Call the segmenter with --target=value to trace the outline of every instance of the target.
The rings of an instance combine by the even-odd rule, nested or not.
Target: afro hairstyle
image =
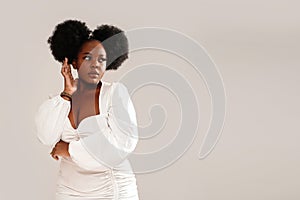
[[[100,41],[104,47],[105,50],[107,55],[107,70],[116,70],[128,57],[128,40],[124,32],[120,29],[115,26],[105,24],[100,26],[99,26],[93,31],[91,35],[91,39],[94,39]]]
[[[53,32],[53,35],[49,37],[47,41],[50,45],[50,48],[55,60],[62,62],[64,61],[65,57],[68,58],[68,63],[70,64],[73,60],[77,58],[77,54],[79,50],[83,43],[89,39],[89,36],[91,32],[84,22],[81,22],[77,20],[67,20],[63,22],[59,24],[58,24]]]
[[[64,61],[65,57],[68,58],[68,63],[71,64],[73,60],[77,60],[77,55],[81,48],[84,43],[90,40],[97,40],[102,43],[107,54],[107,65],[106,70],[116,70],[128,57],[128,41],[123,31],[115,26],[109,25],[102,25],[97,27],[93,32],[87,27],[85,23],[77,20],[67,20],[59,24],[58,24],[53,32],[52,36],[49,37],[47,41],[50,45],[50,49],[55,60],[62,62]]]

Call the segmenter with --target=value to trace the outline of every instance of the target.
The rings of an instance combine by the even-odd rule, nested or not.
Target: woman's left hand
[[[50,153],[52,157],[56,160],[59,160],[59,157],[57,156],[66,157],[70,157],[70,155],[68,151],[69,145],[70,144],[65,142],[61,140],[60,141],[56,143],[55,147],[52,149],[51,153]]]

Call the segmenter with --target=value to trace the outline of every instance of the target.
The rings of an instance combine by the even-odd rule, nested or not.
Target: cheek
[[[106,63],[104,64],[100,67],[100,70],[101,72],[105,72],[106,70]]]
[[[89,62],[84,61],[80,62],[80,63],[78,67],[80,68],[78,69],[87,68],[88,67],[88,63]]]
[[[89,63],[85,61],[84,61],[79,64],[81,65],[78,65],[78,69],[84,71],[88,69],[89,67]]]
[[[81,65],[77,71],[79,75],[83,75],[87,73],[88,73],[88,67],[83,65]]]

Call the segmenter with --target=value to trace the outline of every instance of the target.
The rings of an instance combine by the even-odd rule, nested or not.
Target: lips
[[[95,72],[91,72],[87,74],[91,75],[99,75],[99,73]]]
[[[98,73],[94,71],[89,73],[88,72],[88,76],[93,79],[98,79],[99,77],[99,73]]]

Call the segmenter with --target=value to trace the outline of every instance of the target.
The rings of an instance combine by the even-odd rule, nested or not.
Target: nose
[[[100,67],[100,63],[97,59],[93,59],[93,62],[92,60],[91,66],[92,68],[96,68]]]

